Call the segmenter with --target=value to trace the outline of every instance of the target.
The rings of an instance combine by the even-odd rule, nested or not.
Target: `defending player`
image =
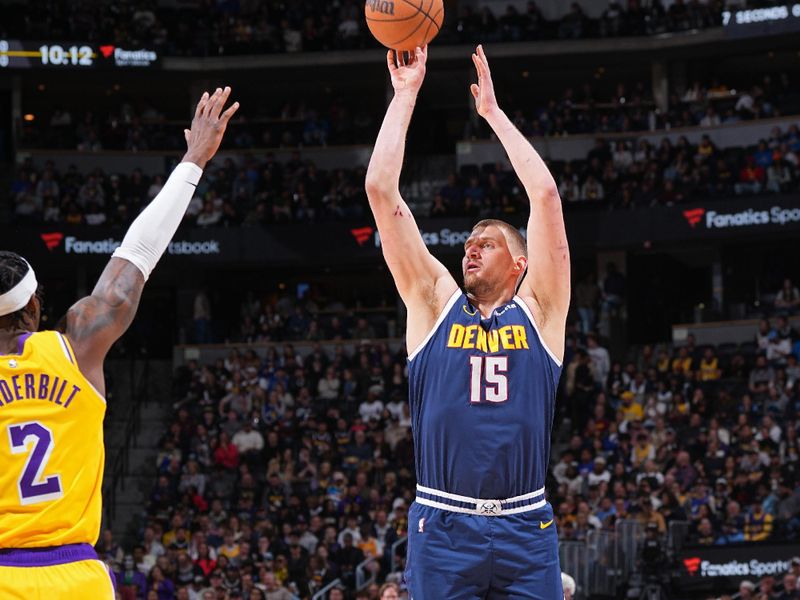
[[[184,131],[189,149],[160,192],[132,224],[120,247],[115,251],[91,295],[72,305],[65,318],[65,332],[38,331],[41,308],[34,271],[23,258],[11,252],[0,252],[0,471],[0,599],[27,599],[73,600],[77,598],[114,599],[111,575],[92,549],[98,538],[101,519],[101,493],[104,464],[103,421],[105,410],[103,364],[107,352],[133,321],[144,284],[180,224],[206,163],[214,156],[238,102],[222,112],[231,90],[227,88],[204,94],[199,103],[190,130]]]
[[[407,337],[410,398],[418,485],[416,499],[410,510],[407,581],[413,600],[519,598],[562,599],[562,590],[553,510],[545,498],[544,483],[548,464],[556,388],[560,374],[570,290],[570,262],[561,204],[555,183],[544,162],[497,105],[487,59],[481,46],[473,56],[479,82],[471,87],[478,113],[486,119],[503,145],[531,201],[526,242],[515,228],[501,221],[490,220],[478,222],[467,241],[463,261],[464,293],[443,265],[428,252],[411,213],[398,190],[407,129],[425,73],[427,49],[418,49],[408,63],[388,53],[388,65],[395,93],[382,124],[367,173],[366,188],[382,241],[384,256],[408,311]]]

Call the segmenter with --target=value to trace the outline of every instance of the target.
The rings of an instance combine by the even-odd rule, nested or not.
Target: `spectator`
[[[742,600],[754,600],[756,597],[754,593],[756,588],[755,584],[751,581],[745,580],[739,583],[739,598]]]
[[[751,194],[756,194],[760,193],[763,187],[765,179],[765,171],[762,166],[757,165],[753,156],[746,157],[746,164],[739,173],[739,182],[734,185],[736,195]]]
[[[745,540],[750,541],[762,541],[768,539],[772,532],[772,525],[773,517],[764,511],[761,502],[757,501],[745,517],[745,529],[744,527]]]
[[[591,358],[592,366],[592,370],[596,383],[601,386],[605,384],[611,367],[609,351],[600,345],[595,334],[590,333],[587,337],[587,352]]]
[[[798,590],[798,585],[797,576],[792,573],[788,573],[783,576],[783,591],[775,597],[779,600],[796,600],[800,598],[800,590]]]
[[[232,442],[236,448],[239,455],[243,460],[248,461],[248,459],[257,461],[264,446],[264,440],[262,434],[253,428],[253,424],[249,419],[245,419],[242,429],[233,435]]]
[[[125,555],[122,564],[122,569],[115,573],[115,577],[119,591],[123,600],[144,600],[147,589],[147,581],[145,576],[140,570],[135,568],[134,558],[130,555]]]
[[[793,284],[791,279],[785,278],[783,282],[783,285],[776,295],[774,303],[776,309],[780,309],[790,313],[795,312],[800,306],[800,292]]]
[[[595,322],[595,312],[600,295],[600,290],[597,284],[593,273],[590,273],[575,286],[574,299],[574,303],[577,309],[580,320],[580,326],[582,333],[587,334],[594,330]]]

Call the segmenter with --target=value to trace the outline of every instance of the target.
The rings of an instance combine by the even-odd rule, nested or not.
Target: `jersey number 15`
[[[470,356],[470,403],[479,403],[483,401],[498,403],[508,401],[508,356]]]

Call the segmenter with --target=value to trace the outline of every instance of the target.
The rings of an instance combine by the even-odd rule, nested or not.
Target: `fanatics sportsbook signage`
[[[666,248],[673,244],[714,242],[726,239],[738,240],[762,237],[797,236],[800,232],[800,198],[771,196],[700,203],[689,203],[671,207],[650,207],[631,210],[610,210],[583,205],[568,207],[566,211],[567,232],[573,251],[593,251],[597,249]],[[369,264],[383,259],[381,239],[370,218],[357,222],[341,222],[222,228],[181,228],[167,249],[163,264],[166,269],[191,263],[221,265],[276,266],[333,266],[349,264]],[[5,247],[13,248],[32,260],[61,265],[74,265],[81,261],[105,261],[120,244],[125,231],[118,228],[94,227],[63,227],[32,228],[16,226],[4,236]],[[423,241],[436,256],[456,256],[461,254],[472,227],[478,219],[445,218],[441,219],[419,219],[418,224]],[[522,214],[507,219],[525,235],[525,222]]]
[[[720,546],[703,546],[692,548],[685,548],[677,557],[680,587],[684,590],[697,589],[708,589],[731,590],[736,588],[741,581],[747,579],[757,582],[761,577],[772,575],[779,579],[789,570],[791,558],[797,555],[797,545],[758,543]]]

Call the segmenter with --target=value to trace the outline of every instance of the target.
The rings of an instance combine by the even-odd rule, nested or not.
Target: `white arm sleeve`
[[[192,198],[203,171],[199,166],[189,162],[182,162],[174,170],[160,192],[132,223],[121,244],[113,253],[113,257],[124,259],[135,265],[142,273],[146,282],[177,230]]]

